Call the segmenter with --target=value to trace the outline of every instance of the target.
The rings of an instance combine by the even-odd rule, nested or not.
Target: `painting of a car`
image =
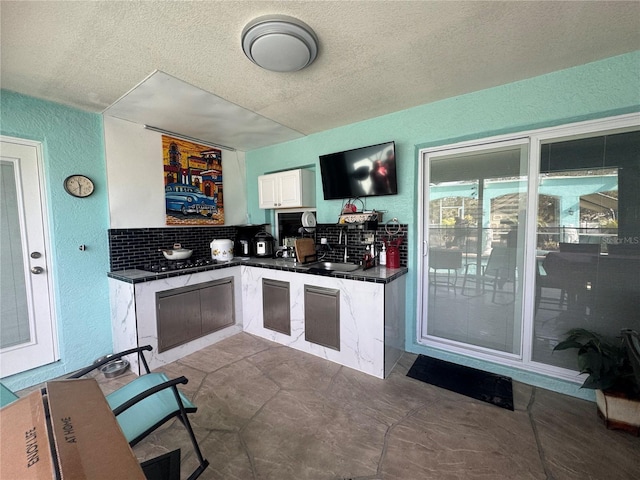
[[[171,211],[180,212],[184,215],[193,213],[204,214],[211,216],[217,211],[216,201],[215,198],[204,195],[198,188],[192,185],[179,183],[172,183],[165,186],[165,192],[166,208],[167,212]]]

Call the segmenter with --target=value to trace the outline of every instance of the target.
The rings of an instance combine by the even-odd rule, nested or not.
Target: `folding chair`
[[[467,282],[472,282],[476,284],[476,288],[481,287],[483,295],[486,291],[485,287],[488,283],[492,288],[492,303],[496,303],[496,294],[499,292],[504,292],[503,287],[509,282],[512,286],[512,291],[507,293],[513,296],[513,300],[503,304],[514,303],[516,295],[516,248],[497,246],[492,248],[487,264],[474,274],[469,274],[469,264],[465,265],[465,270],[461,294],[467,296],[474,296],[465,293],[467,286]]]
[[[433,271],[431,282],[434,288],[434,294],[438,285],[445,285],[448,289],[452,287],[455,295],[457,285],[458,271],[462,266],[462,251],[458,250],[452,250],[436,249],[434,248],[429,250],[429,269]],[[438,270],[446,270],[446,281],[440,281],[438,275]]]
[[[196,412],[197,408],[191,401],[178,390],[177,385],[189,382],[184,376],[171,380],[163,373],[151,373],[143,352],[152,350],[152,346],[146,345],[115,354],[75,373],[67,378],[79,378],[109,362],[131,354],[138,354],[140,361],[146,372],[112,393],[107,395],[106,398],[129,444],[133,446],[170,419],[177,417],[187,430],[199,463],[198,467],[187,479],[193,480],[199,477],[210,463],[203,457],[187,415]]]

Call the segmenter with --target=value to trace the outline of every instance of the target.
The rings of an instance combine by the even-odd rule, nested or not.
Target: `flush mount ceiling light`
[[[318,49],[316,36],[312,29],[303,22],[291,17],[280,15],[271,15],[257,18],[251,22],[242,30],[242,46],[245,54],[252,62],[265,69],[277,72],[291,72],[300,70],[311,64],[316,58]]]

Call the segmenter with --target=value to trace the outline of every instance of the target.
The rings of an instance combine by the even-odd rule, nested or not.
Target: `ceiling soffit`
[[[243,151],[247,151],[300,138],[304,135],[251,111],[241,107],[165,73],[156,71],[108,108],[102,114],[139,124],[151,126],[211,143]]]

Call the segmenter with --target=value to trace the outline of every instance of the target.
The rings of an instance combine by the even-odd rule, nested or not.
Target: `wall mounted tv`
[[[396,164],[395,157],[395,142],[389,142],[320,156],[319,159],[323,190],[325,200],[397,194]]]

